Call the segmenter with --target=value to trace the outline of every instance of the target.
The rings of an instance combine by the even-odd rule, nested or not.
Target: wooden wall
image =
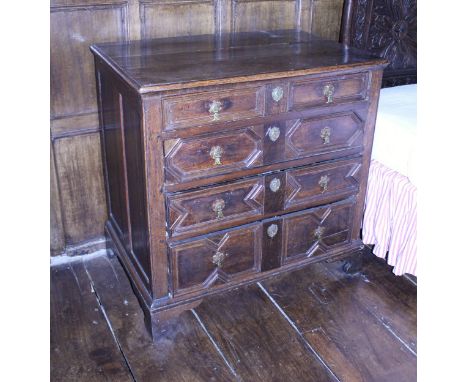
[[[93,60],[88,47],[91,43],[169,36],[269,29],[282,29],[299,28],[330,39],[338,40],[343,0],[51,0],[50,12],[51,40],[51,99],[51,254],[76,254],[94,250],[103,246],[102,234],[106,213],[102,170]]]

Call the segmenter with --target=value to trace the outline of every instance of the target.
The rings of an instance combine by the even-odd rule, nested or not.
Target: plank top
[[[237,33],[219,36],[211,35],[191,36],[135,41],[91,45],[91,51],[115,70],[124,80],[141,93],[229,83],[289,77],[327,71],[334,71],[358,66],[369,67],[386,65],[386,60],[354,48],[346,48],[337,42],[325,40],[308,33],[291,30]]]

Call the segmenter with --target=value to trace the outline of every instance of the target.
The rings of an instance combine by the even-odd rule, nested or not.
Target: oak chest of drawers
[[[143,308],[150,332],[154,335],[161,321],[200,302],[202,297],[316,261],[329,260],[351,254],[363,248],[359,236],[378,98],[385,61],[339,44],[294,31],[280,31],[226,35],[222,37],[198,36],[99,45],[91,47],[95,60],[108,211],[106,230],[110,245],[125,266]]]

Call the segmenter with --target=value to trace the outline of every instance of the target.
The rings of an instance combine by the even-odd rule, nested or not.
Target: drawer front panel
[[[258,166],[263,163],[262,152],[262,138],[255,130],[255,128],[246,128],[225,133],[211,134],[207,136],[201,136],[193,138],[169,140],[165,142],[166,180],[173,183],[182,182],[186,181],[248,168]]]
[[[291,214],[275,219],[270,219],[224,231],[220,231],[189,241],[169,244],[171,258],[174,296],[225,284],[262,271],[272,270],[288,263],[323,254],[330,249],[334,249],[350,242],[350,224],[354,212],[355,198],[344,201]]]
[[[355,202],[352,200],[347,202],[338,203],[317,208],[299,213],[284,219],[283,224],[283,263],[287,263],[291,261],[300,260],[308,257],[322,255],[328,250],[336,246],[344,244],[350,241],[350,229],[354,211]]]
[[[330,152],[335,152],[339,155],[346,155],[346,151],[362,147],[363,143],[363,132],[364,124],[356,112],[352,111],[347,112],[321,116],[302,120],[288,121],[285,142],[285,146],[284,153],[285,159],[294,159],[309,156],[319,155]]]
[[[338,200],[355,194],[359,188],[361,158],[356,159],[339,161],[322,165],[292,169],[229,183],[200,190],[167,195],[169,237],[189,237],[224,229],[262,219],[275,214],[280,214]]]
[[[324,79],[306,80],[294,82],[291,88],[291,110],[300,110],[308,107],[312,107],[337,104],[345,102],[352,102],[366,100],[367,96],[369,77],[368,73],[360,73],[358,74],[348,75]]]
[[[182,294],[187,292],[233,281],[247,274],[259,272],[260,268],[262,240],[262,224],[256,224],[227,232],[213,234],[201,239],[186,243],[173,245],[170,249],[172,259],[174,294]]]
[[[166,182],[170,184],[176,184],[209,177],[287,161],[310,157],[315,157],[319,160],[339,158],[344,156],[361,152],[363,147],[364,123],[360,116],[365,110],[357,109],[328,115],[322,115],[311,118],[291,120],[248,127],[231,131],[206,134],[188,138],[167,139],[164,143]]]
[[[163,108],[165,127],[167,129],[172,129],[211,124],[221,122],[228,122],[262,116],[265,114],[265,86],[258,87],[249,87],[242,89],[218,92],[210,92],[170,97],[163,100]]]
[[[316,166],[292,170],[286,172],[286,179],[284,209],[290,209],[296,206],[305,206],[317,204],[321,202],[325,199],[333,199],[346,196],[357,192],[359,188],[361,163],[361,158],[358,159],[343,161]]]
[[[168,195],[167,202],[169,213],[169,227],[171,236],[176,236],[188,232],[194,234],[201,233],[208,230],[211,231],[219,230],[224,225],[228,224],[232,226],[237,223],[242,224],[243,219],[252,218],[261,218],[263,213],[264,197],[263,177],[249,180],[231,183],[227,185],[214,187],[207,189],[188,193],[180,195]]]

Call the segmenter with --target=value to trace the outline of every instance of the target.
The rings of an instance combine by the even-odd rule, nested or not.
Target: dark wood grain
[[[319,359],[303,345],[294,330],[258,286],[254,285],[249,287],[243,287],[219,296],[214,296],[202,303],[195,311],[241,380],[250,381],[268,381],[272,382],[295,381],[335,381],[334,377],[325,369]]]
[[[207,288],[212,285],[223,284],[240,279],[244,276],[253,273],[259,272],[262,246],[262,227],[259,223],[226,232],[211,234],[204,238],[183,243],[171,245],[170,253],[172,257],[173,283],[175,295],[195,289]]]
[[[210,35],[148,40],[118,44],[108,44],[92,45],[92,51],[102,57],[130,86],[143,93],[155,91],[231,83],[253,80],[260,80],[295,76],[335,70],[341,67],[372,66],[385,64],[385,60],[379,60],[363,51],[350,48],[344,56],[341,45],[332,41],[319,39],[309,34],[292,31],[276,31],[259,33],[246,33],[244,38],[240,36],[233,40],[229,35],[220,37],[221,43],[216,45],[212,42],[217,37]],[[217,59],[217,55],[229,57],[223,60]],[[226,39],[231,42],[227,47],[222,39]],[[196,66],[192,65],[196,61]]]
[[[175,319],[167,320],[153,342],[145,327],[143,314],[126,275],[116,258],[101,257],[84,263],[93,283],[93,287],[104,307],[117,340],[137,381],[179,381],[184,382],[205,381],[236,381],[235,377],[192,313],[188,311],[184,312]]]
[[[57,179],[57,175],[55,163],[55,157],[52,144],[50,147],[50,248],[51,254],[56,254],[61,252],[65,245],[64,231],[63,228],[62,212],[60,208],[60,197]]]
[[[389,61],[389,65],[384,71],[382,87],[386,87],[417,83],[417,0],[397,1],[389,1],[381,0],[369,1],[345,0],[344,11],[341,29],[341,41],[348,45],[369,51],[379,55]]]
[[[264,202],[264,192],[263,177],[231,182],[227,185],[212,187],[208,190],[200,190],[181,194],[171,195],[167,196],[167,203],[169,214],[168,221],[170,234],[174,237],[180,234],[188,231],[193,234],[199,234],[232,226],[240,222],[245,222],[245,218],[253,219],[257,220],[262,217]]]
[[[413,322],[416,312],[416,287],[406,279],[393,275],[389,266],[374,256],[366,258],[362,274],[351,276],[341,272],[341,262],[321,264],[282,276],[277,276],[260,288],[257,284],[205,299],[201,305],[172,318],[165,317],[164,325],[159,325],[154,345],[145,329],[143,315],[123,269],[117,260],[104,255],[53,268],[51,272],[51,381],[120,381],[125,380],[148,381],[321,381],[365,382],[370,381],[415,381],[416,364],[408,361],[411,345],[406,339],[417,337]],[[125,370],[124,357],[134,376]],[[112,354],[121,355],[121,363],[115,358]],[[101,313],[107,314],[107,323]],[[317,355],[325,364],[317,360]],[[328,367],[338,379],[334,378]]]
[[[403,277],[396,277],[391,272],[391,268],[384,261],[380,261],[375,256],[371,255],[374,258],[366,260],[361,273],[354,275],[347,275],[342,272],[340,262],[327,264],[323,266],[345,285],[353,290],[353,297],[355,301],[369,312],[377,319],[390,331],[407,347],[416,354],[417,348],[417,290],[414,284]]]
[[[76,262],[51,268],[50,275],[51,288],[50,311],[50,343],[51,381],[133,381],[131,374],[106,322],[94,293],[82,262]]]
[[[337,41],[342,0],[301,1],[297,0],[281,3],[274,0],[265,0],[258,3],[221,1],[208,2],[204,0],[163,2],[128,0],[53,0],[50,4],[51,20],[51,135],[54,146],[59,139],[67,138],[67,145],[79,147],[83,157],[87,156],[86,140],[80,135],[99,132],[99,126],[95,90],[92,56],[88,48],[91,43],[136,40],[144,38],[165,37],[211,33],[217,35],[228,33],[232,30],[269,30],[281,28],[294,28],[308,32],[312,30],[317,34]],[[74,243],[90,243],[90,251],[93,243],[102,235],[102,220],[88,219],[85,215],[76,214],[73,225],[64,224],[56,217],[69,214],[69,204],[81,204],[83,209],[94,208],[102,212],[106,207],[102,194],[94,188],[83,195],[80,189],[80,178],[93,178],[102,185],[103,180],[100,171],[94,166],[88,164],[85,159],[76,160],[74,168],[66,167],[57,174],[57,182],[62,185],[64,176],[71,185],[69,198],[67,189],[63,200],[53,195],[51,215],[54,219],[51,223],[51,254],[77,253],[72,247]]]
[[[193,36],[91,46],[95,56],[106,180],[111,208],[106,228],[114,250],[125,266],[142,302],[151,333],[155,335],[171,307],[175,313],[191,307],[203,297],[263,278],[280,268],[280,272],[315,261],[335,258],[362,246],[357,229],[362,211],[381,74],[386,61],[355,50],[344,50],[342,45],[295,31],[277,31],[220,36]],[[277,189],[271,189],[277,170],[284,171]],[[263,245],[266,249],[265,270],[261,270]],[[263,239],[264,228],[273,244]],[[114,125],[121,125],[117,140]]]
[[[245,128],[235,131],[212,134],[200,137],[195,136],[189,139],[180,139],[165,155],[167,179],[168,183],[178,183],[201,178],[208,176],[230,172],[240,169],[255,167],[263,164],[262,149],[262,137],[258,132],[262,126]],[[212,155],[213,148],[218,148],[220,157],[217,163]]]
[[[306,258],[316,257],[324,254],[334,247],[342,245],[350,241],[351,237],[349,227],[355,211],[355,199],[353,198],[344,201],[311,209],[285,216],[283,220],[283,251],[282,255],[284,263],[297,261]]]
[[[340,24],[342,16],[343,4],[343,0],[312,0],[311,27],[311,32],[321,37],[337,41],[340,33]]]
[[[341,103],[343,102],[358,101],[366,98],[368,89],[368,73],[361,73],[352,75],[329,77],[331,78],[323,78],[316,80],[300,80],[294,81],[291,87],[291,108],[302,108],[305,106],[312,106]],[[324,90],[326,86],[333,86],[330,97],[324,95]]]
[[[368,308],[362,306],[358,301],[363,299],[363,292],[358,299],[354,291],[359,288],[357,282],[352,286],[343,282],[326,269],[325,265],[317,264],[269,281],[261,282],[265,289],[291,319],[303,336],[317,352],[341,381],[416,381],[416,356],[396,338]],[[410,316],[414,313],[414,307],[411,311]],[[362,279],[359,283],[366,283]],[[373,293],[368,290],[370,296]]]
[[[77,244],[87,239],[103,235],[103,226],[107,212],[105,201],[104,186],[102,178],[102,165],[100,153],[100,139],[97,133],[73,137],[63,138],[54,142],[54,150],[56,162],[57,180],[60,192],[65,242],[69,244]]]
[[[163,100],[163,108],[164,122],[167,129],[171,129],[195,126],[200,125],[208,125],[217,122],[226,122],[255,117],[264,115],[265,101],[265,86],[252,86],[241,89],[219,92],[204,92],[181,96],[168,97]],[[215,113],[209,109],[215,102],[219,102],[219,112]]]

